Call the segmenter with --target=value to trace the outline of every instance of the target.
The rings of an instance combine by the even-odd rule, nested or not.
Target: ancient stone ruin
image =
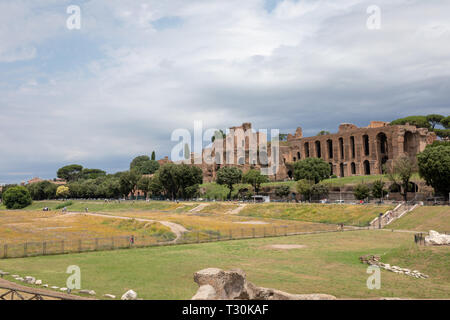
[[[416,270],[411,270],[406,268],[402,268],[397,266],[390,266],[390,264],[386,264],[381,262],[381,257],[378,255],[372,255],[368,254],[368,255],[361,256],[359,259],[361,262],[365,264],[377,266],[384,269],[395,273],[402,274],[413,277],[418,278],[424,278],[422,279],[428,278],[428,275],[423,274]]]
[[[229,271],[225,271],[217,268],[209,268],[198,271],[194,275],[194,281],[200,286],[197,292],[192,298],[192,300],[274,300],[333,300],[337,298],[333,296],[325,294],[292,294],[274,289],[258,287],[247,281],[245,273],[239,269],[234,269]]]
[[[433,230],[429,230],[429,235],[425,237],[425,244],[428,245],[450,245],[450,235],[445,234],[441,234]]]

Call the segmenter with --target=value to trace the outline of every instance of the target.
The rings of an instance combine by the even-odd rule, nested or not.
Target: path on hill
[[[245,208],[247,204],[239,204],[239,206],[237,208],[230,210],[225,213],[229,214],[237,214]]]
[[[191,212],[198,212],[200,211],[209,205],[209,203],[204,203],[200,204],[194,208],[188,211]]]
[[[138,218],[125,216],[113,215],[104,213],[80,212],[69,212],[63,216],[72,215],[85,215],[102,217],[107,218],[118,219],[131,220],[133,219],[137,221],[144,222],[157,222],[171,229],[171,230],[177,237],[173,240],[167,243],[176,243],[181,237],[184,233],[189,231],[186,228],[179,224],[167,221],[163,221],[143,218]]]

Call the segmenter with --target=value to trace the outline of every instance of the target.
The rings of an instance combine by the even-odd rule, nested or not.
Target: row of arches
[[[378,152],[385,163],[388,158],[388,140],[387,135],[383,132],[379,132],[376,137],[376,147]],[[364,156],[371,156],[370,138],[368,134],[364,134],[362,137],[362,152]],[[326,149],[326,158],[330,159],[334,159],[334,153],[333,149],[334,143],[333,139],[328,139],[325,141]],[[351,159],[355,159],[357,153],[355,136],[350,136],[349,141],[349,151]],[[322,143],[320,140],[316,140],[313,145],[314,154],[313,156],[319,158],[323,158],[322,147]],[[337,141],[338,145],[338,154],[339,159],[344,160],[345,156],[344,138],[340,137]],[[307,158],[311,157],[310,142],[305,142],[303,145],[303,158]],[[415,141],[412,137],[405,135],[405,149],[412,150]],[[302,159],[300,151],[297,151],[296,156],[293,156],[293,161],[301,160]]]
[[[369,175],[371,174],[371,170],[370,163],[367,159],[363,163],[363,171],[364,175]],[[356,175],[357,173],[357,167],[355,162],[351,162],[350,165],[350,174],[352,175]],[[339,166],[339,176],[342,177],[346,176],[345,171],[345,167],[344,163],[340,163]],[[333,169],[335,168],[331,162],[329,163],[331,170],[331,175],[336,174]]]

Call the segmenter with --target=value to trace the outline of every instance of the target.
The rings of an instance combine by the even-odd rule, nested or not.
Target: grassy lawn
[[[418,247],[413,244],[412,234],[371,230],[246,240],[125,250],[96,252],[66,255],[0,260],[0,269],[14,274],[35,276],[50,285],[65,286],[68,275],[65,271],[69,265],[77,265],[81,268],[82,288],[95,290],[98,298],[107,292],[119,296],[129,289],[137,291],[140,297],[147,299],[190,299],[197,290],[197,286],[193,280],[193,272],[209,267],[217,267],[225,269],[240,268],[246,272],[249,280],[259,286],[275,288],[293,293],[325,293],[344,298],[406,297],[413,298],[450,298],[450,247]],[[359,262],[358,257],[368,253],[382,255],[382,261],[420,271],[429,275],[429,279],[417,279],[381,270],[381,290],[369,290],[366,286],[367,277],[366,266]],[[307,246],[301,249],[287,250],[274,250],[266,247],[271,244],[299,244]]]
[[[362,226],[367,226],[379,213],[383,213],[393,208],[393,206],[381,205],[352,205],[330,204],[296,204],[274,203],[268,204],[249,204],[238,214],[244,216],[271,218],[293,220],[337,224],[343,223],[347,225]]]
[[[450,232],[450,206],[422,206],[407,214],[391,224],[386,228],[393,229],[402,229],[409,230],[426,231],[433,230],[441,232]]]
[[[74,200],[71,205],[67,206],[68,211],[85,211],[85,207],[91,212],[123,211],[134,211],[132,210],[140,211],[144,210],[153,211],[168,211],[183,207],[184,203],[178,203],[166,201],[121,201],[120,203],[117,201],[109,201],[111,202],[88,200]],[[35,201],[29,206],[22,210],[41,210],[45,207],[47,207],[51,210],[56,210],[61,211],[61,208],[57,209],[65,202],[54,200],[47,201]],[[3,205],[0,206],[0,210],[7,210]]]

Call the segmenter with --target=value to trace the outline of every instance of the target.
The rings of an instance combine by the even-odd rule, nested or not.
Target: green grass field
[[[338,224],[343,223],[347,225],[360,226],[366,226],[381,213],[384,213],[393,208],[393,206],[381,205],[353,205],[331,204],[305,204],[270,203],[266,204],[249,204],[238,214],[244,216],[270,218],[292,220],[325,223]]]
[[[175,210],[182,207],[184,204],[167,201],[121,201],[120,203],[117,201],[110,201],[110,202],[90,200],[73,200],[71,205],[67,206],[67,211],[79,211],[84,212],[86,207],[91,212],[125,211],[164,211]],[[33,201],[33,203],[22,210],[41,210],[45,207],[47,207],[51,210],[57,210],[61,211],[61,205],[65,202],[54,200],[49,200],[47,201]],[[0,210],[6,210],[5,206],[1,204]]]
[[[35,276],[50,285],[65,286],[68,275],[65,271],[69,265],[77,265],[81,268],[82,288],[95,290],[98,298],[107,292],[119,296],[129,289],[135,290],[142,299],[189,299],[195,294],[197,287],[193,280],[193,273],[206,267],[218,267],[223,269],[240,268],[246,272],[249,280],[259,286],[275,288],[293,293],[325,293],[334,295],[340,298],[369,298],[386,297],[421,298],[450,298],[450,247],[416,247],[411,234],[373,230],[244,240],[199,244],[98,252],[53,256],[46,256],[17,259],[0,260],[0,269],[14,274]],[[367,275],[366,270],[367,266],[360,263],[358,257],[368,253],[382,255],[382,261],[420,271],[429,275],[429,279],[417,279],[381,270],[381,290],[369,290],[366,286]],[[301,249],[287,250],[278,250],[267,248],[270,244],[300,244],[307,247]]]
[[[450,232],[450,206],[422,206],[407,214],[401,218],[395,221],[388,226],[389,229],[399,229],[408,230],[423,231],[427,232],[430,230],[434,230],[440,232]]]

